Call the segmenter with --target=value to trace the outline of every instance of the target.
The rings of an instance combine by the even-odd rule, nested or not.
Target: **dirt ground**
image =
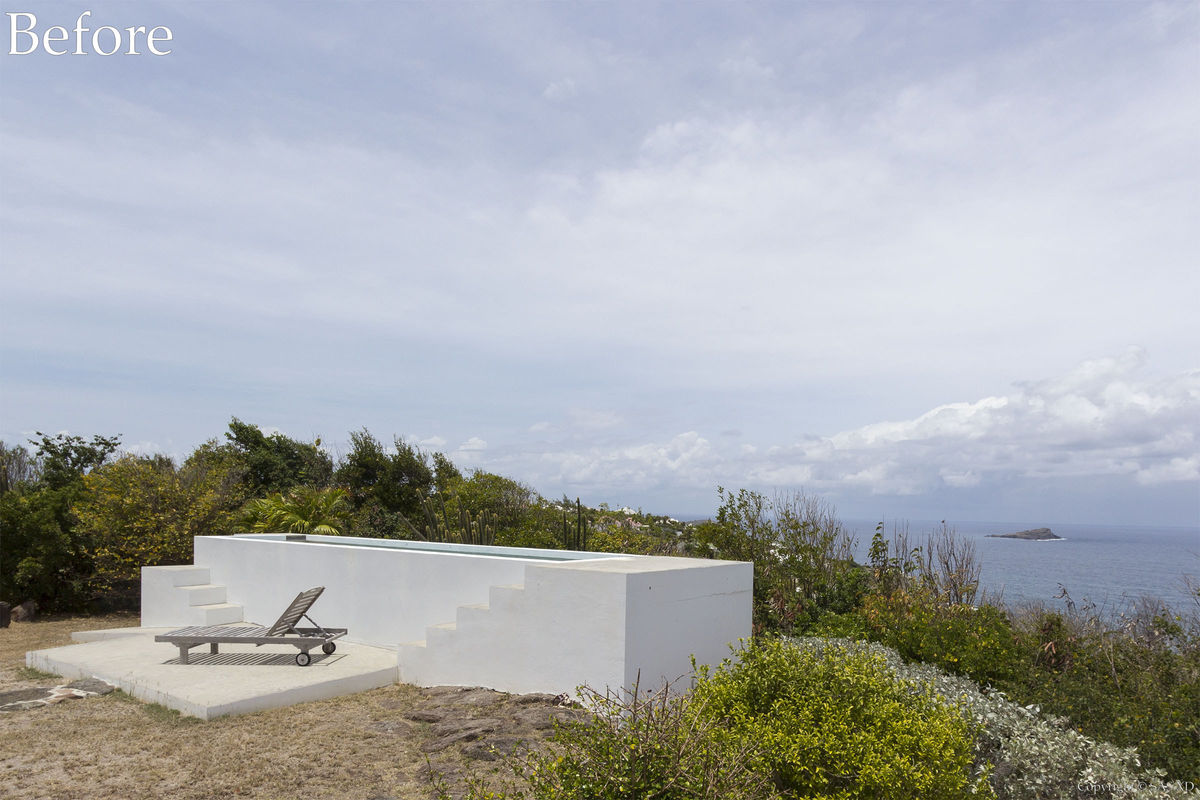
[[[0,713],[0,794],[13,800],[92,800],[171,797],[175,800],[210,798],[345,798],[349,800],[425,800],[435,796],[430,778],[430,766],[456,788],[463,773],[499,775],[507,771],[494,750],[511,750],[549,735],[552,719],[564,720],[581,712],[558,707],[548,696],[516,696],[476,689],[396,685],[341,698],[204,722],[132,698],[120,692],[61,702],[52,706]],[[137,625],[137,617],[129,616],[51,618],[0,628],[0,692],[32,687],[51,687],[66,681],[24,668],[25,651],[69,644],[71,631]]]

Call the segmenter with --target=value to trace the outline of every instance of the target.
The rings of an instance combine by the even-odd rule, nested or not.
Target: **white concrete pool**
[[[713,665],[729,654],[728,645],[751,634],[752,564],[742,562],[308,535],[248,534],[194,538],[194,566],[142,568],[142,626],[162,627],[249,621],[270,624],[298,591],[319,585],[327,588],[310,615],[322,625],[348,627],[347,641],[396,649],[401,680],[419,685],[474,685],[512,692],[571,692],[582,683],[599,689],[628,686],[640,678],[644,687],[691,674],[690,657]]]

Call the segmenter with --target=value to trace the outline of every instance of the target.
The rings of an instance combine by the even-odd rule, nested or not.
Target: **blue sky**
[[[108,3],[93,12],[90,25],[171,27],[169,56],[0,56],[0,439],[20,443],[36,430],[120,434],[129,449],[184,455],[236,417],[338,449],[362,426],[527,482],[542,492],[693,517],[713,512],[717,487],[798,488],[827,497],[847,516],[1200,525],[1200,269],[1200,5],[1193,3],[189,3]],[[3,12],[34,11],[40,24],[71,27],[86,5],[3,1]]]

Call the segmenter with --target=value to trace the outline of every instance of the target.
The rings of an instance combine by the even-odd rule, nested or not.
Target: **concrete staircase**
[[[455,621],[427,626],[425,640],[399,643],[399,661],[403,680],[420,684],[426,677],[436,673],[438,682],[460,682],[465,685],[479,685],[482,676],[474,674],[479,667],[490,662],[484,655],[490,651],[495,657],[494,643],[510,631],[521,628],[521,618],[527,615],[525,585],[489,586],[489,603],[458,605]]]
[[[218,625],[243,621],[243,610],[240,604],[227,602],[226,586],[211,583],[209,568],[187,565],[174,566],[146,567],[142,568],[142,608],[141,619],[143,627],[180,627],[200,625]]]

